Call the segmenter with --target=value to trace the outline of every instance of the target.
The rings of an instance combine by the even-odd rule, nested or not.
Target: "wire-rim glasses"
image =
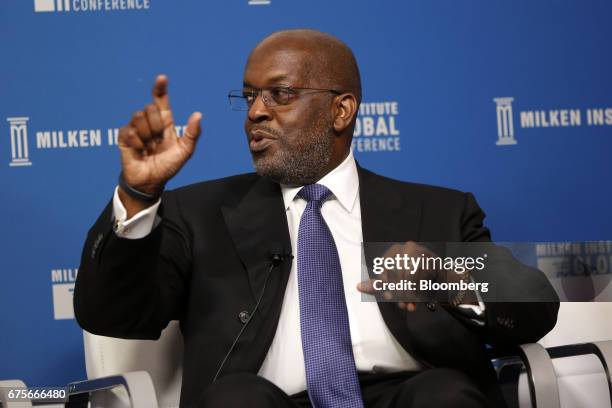
[[[248,111],[260,94],[265,105],[269,107],[282,106],[291,104],[302,95],[325,92],[329,92],[337,95],[341,95],[342,91],[331,89],[296,87],[277,86],[265,88],[246,88],[242,90],[233,90],[229,92],[228,97],[232,110],[241,111]]]

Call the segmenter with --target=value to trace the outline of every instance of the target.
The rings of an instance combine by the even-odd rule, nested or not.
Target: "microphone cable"
[[[286,255],[275,253],[270,256],[271,263],[261,291],[258,299],[247,321],[243,325],[228,351],[224,357],[213,379],[212,383],[216,382],[221,371],[227,360],[231,354],[240,338],[248,325],[255,315],[263,298],[268,281],[274,268],[282,263],[284,260],[289,258],[291,259],[294,257],[291,255]]]

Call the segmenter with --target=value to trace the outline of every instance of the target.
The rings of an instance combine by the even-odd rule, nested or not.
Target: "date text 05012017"
[[[68,401],[68,393],[66,388],[58,387],[0,387],[0,395],[8,402],[24,402],[29,401],[35,403],[59,403]]]

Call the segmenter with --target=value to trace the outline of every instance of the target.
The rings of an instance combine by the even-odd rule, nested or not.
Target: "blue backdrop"
[[[250,49],[266,35],[278,29],[307,27],[329,32],[348,42],[360,63],[365,98],[353,150],[362,166],[399,179],[442,185],[473,192],[488,215],[487,221],[496,240],[521,241],[610,240],[612,191],[610,182],[612,142],[612,54],[610,50],[612,3],[606,0],[531,1],[381,0],[376,2],[351,0],[268,1],[124,0],[3,0],[0,4],[0,163],[2,235],[0,318],[0,378],[18,377],[33,385],[58,385],[85,377],[81,332],[72,316],[71,299],[84,234],[111,197],[119,169],[119,154],[111,136],[149,101],[151,85],[157,73],[168,74],[176,121],[183,124],[194,109],[203,112],[203,135],[194,156],[169,187],[253,170],[242,129],[243,113],[230,111],[226,92],[241,87],[243,65]]]

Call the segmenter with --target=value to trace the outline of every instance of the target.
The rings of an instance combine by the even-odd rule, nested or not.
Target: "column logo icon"
[[[496,103],[497,118],[498,138],[496,144],[500,146],[514,145],[518,143],[514,137],[514,131],[512,107],[513,97],[499,97],[492,100]]]
[[[28,117],[11,117],[6,119],[9,123],[10,128],[11,150],[11,159],[9,166],[15,167],[16,166],[28,166],[32,165],[29,156],[28,144],[27,125]]]
[[[34,0],[34,12],[55,12],[70,11],[70,0]]]

